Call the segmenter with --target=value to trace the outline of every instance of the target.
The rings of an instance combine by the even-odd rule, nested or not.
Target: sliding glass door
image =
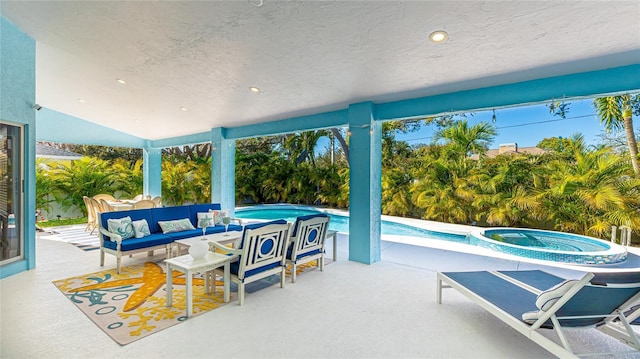
[[[22,209],[23,171],[22,166],[23,146],[22,127],[0,122],[0,245],[0,266],[5,264],[24,258],[24,245]]]

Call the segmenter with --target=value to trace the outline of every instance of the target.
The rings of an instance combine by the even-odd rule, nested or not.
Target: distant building
[[[486,152],[485,156],[488,158],[495,158],[496,156],[503,155],[526,154],[540,156],[548,151],[537,147],[518,147],[517,143],[507,143],[505,144],[500,144],[498,149],[491,149]],[[474,154],[469,157],[472,159],[478,160],[480,155]]]

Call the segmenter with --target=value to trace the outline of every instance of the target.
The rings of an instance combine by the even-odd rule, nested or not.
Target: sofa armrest
[[[243,224],[243,222],[241,218],[231,218],[231,221],[237,221],[238,225],[242,226]]]
[[[110,232],[101,226],[99,226],[99,232],[100,232],[102,236],[106,236],[110,238],[111,241],[115,241],[119,247],[122,242],[122,238],[119,234],[111,232]]]

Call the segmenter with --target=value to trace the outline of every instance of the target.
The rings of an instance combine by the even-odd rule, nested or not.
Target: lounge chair
[[[437,274],[437,303],[442,304],[442,288],[454,288],[509,325],[553,354],[561,358],[576,358],[583,355],[593,355],[593,353],[574,353],[563,331],[568,328],[587,329],[596,328],[632,347],[631,353],[640,355],[640,339],[631,326],[627,315],[636,304],[640,303],[640,272],[598,273],[587,273],[579,280],[566,280],[542,271],[502,272],[478,272],[450,272]],[[557,333],[560,343],[542,334],[543,329],[553,329]]]
[[[288,264],[291,264],[291,282],[294,283],[296,279],[296,269],[297,265],[306,263],[317,259],[317,265],[322,272],[324,267],[325,239],[330,217],[323,213],[297,217],[296,221],[293,225],[290,237],[291,242],[287,251],[286,260]]]
[[[285,253],[289,239],[288,235],[289,225],[285,220],[277,220],[268,222],[246,225],[241,238],[232,249],[216,242],[210,242],[211,246],[222,252],[238,256],[238,260],[231,263],[230,269],[231,273],[231,281],[238,285],[239,304],[244,305],[245,285],[275,274],[280,274],[280,287],[284,288],[285,278]]]

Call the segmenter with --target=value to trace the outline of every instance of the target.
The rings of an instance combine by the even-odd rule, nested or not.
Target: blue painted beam
[[[194,134],[169,138],[165,139],[155,140],[150,141],[151,147],[162,148],[170,147],[174,147],[204,143],[208,143],[211,142],[211,132],[203,132]]]
[[[145,145],[145,139],[122,132],[66,114],[46,108],[41,109],[43,110],[37,112],[37,120],[36,141],[48,141],[69,144],[110,146],[115,147],[120,147],[143,148]]]
[[[407,118],[454,112],[465,112],[523,104],[536,103],[556,99],[583,97],[601,94],[640,90],[640,65],[631,65],[609,69],[554,77],[503,85],[404,100],[375,105],[375,116],[377,120],[385,120]]]
[[[237,139],[254,137],[307,131],[326,128],[341,127],[346,125],[348,120],[348,110],[339,110],[337,111],[328,112],[305,116],[289,118],[277,121],[267,122],[244,126],[227,128],[226,135],[228,139]]]

